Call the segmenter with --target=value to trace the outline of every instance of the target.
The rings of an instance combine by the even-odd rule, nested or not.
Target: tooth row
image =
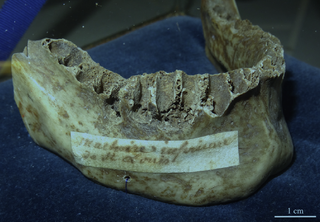
[[[206,74],[188,75],[180,70],[170,73],[162,71],[152,74],[145,74],[137,76],[133,76],[126,80],[121,77],[123,81],[104,81],[104,92],[110,96],[117,97],[116,100],[127,104],[126,106],[142,113],[149,114],[154,118],[161,119],[175,112],[177,116],[183,113],[196,114],[203,111],[213,117],[224,113],[233,99],[258,85],[258,78],[255,73],[248,69],[241,69],[230,72],[213,75]],[[119,107],[116,103],[113,107]]]

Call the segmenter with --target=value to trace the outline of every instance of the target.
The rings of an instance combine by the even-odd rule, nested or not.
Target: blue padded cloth
[[[320,219],[320,191],[319,187],[320,131],[319,101],[320,89],[320,70],[289,56],[285,56],[287,67],[283,87],[283,98],[284,114],[293,140],[295,151],[294,159],[290,167],[281,173],[270,178],[257,192],[245,199],[226,204],[203,207],[196,207],[173,205],[104,187],[86,178],[73,166],[58,156],[36,145],[28,134],[20,116],[18,109],[13,99],[13,89],[11,80],[4,82],[0,84],[0,133],[0,221],[22,221],[26,222],[43,221],[184,221],[227,221],[231,222],[264,221],[275,221],[274,215],[288,215],[288,207],[293,215],[293,209],[303,209],[305,215],[315,215]],[[150,73],[160,70],[171,71],[179,69],[185,70],[188,74],[207,73],[216,73],[214,68],[206,57],[204,50],[204,41],[200,19],[185,17],[175,17],[152,24],[113,41],[89,50],[89,54],[104,67],[121,74],[125,77],[145,72]]]
[[[19,41],[46,1],[47,0],[7,0],[4,4],[0,10],[0,61],[3,61],[7,59]]]

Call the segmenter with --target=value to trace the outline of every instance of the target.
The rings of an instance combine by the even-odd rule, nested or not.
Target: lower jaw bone
[[[247,21],[241,21],[234,1],[202,1],[202,18],[206,43],[206,51],[209,58],[221,64],[230,71],[214,75],[206,74],[190,76],[180,70],[170,73],[160,72],[135,76],[126,79],[94,62],[87,53],[72,43],[63,39],[45,39],[37,41],[29,41],[23,53],[14,54],[12,58],[12,68],[15,99],[27,130],[36,143],[58,154],[68,160],[86,176],[107,186],[171,203],[191,205],[201,205],[221,203],[246,197],[252,193],[271,175],[283,170],[291,161],[293,150],[291,139],[281,109],[281,86],[285,70],[283,50],[278,39]]]

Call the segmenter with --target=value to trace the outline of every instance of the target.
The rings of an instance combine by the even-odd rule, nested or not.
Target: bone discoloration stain
[[[119,74],[107,69],[94,62],[87,52],[68,40],[47,38],[37,41],[29,41],[23,53],[15,53],[12,57],[12,79],[14,87],[14,97],[24,123],[31,137],[39,145],[60,155],[69,161],[88,177],[106,186],[176,204],[195,205],[217,204],[248,196],[258,189],[271,175],[281,171],[289,165],[293,155],[292,141],[281,110],[281,86],[285,72],[284,52],[280,42],[276,37],[251,24],[248,20],[241,20],[237,7],[234,0],[201,0],[201,15],[206,54],[211,61],[224,69],[222,73],[209,73],[190,75],[181,70],[170,72],[161,71],[124,78]],[[130,184],[123,180],[124,175],[130,175]],[[179,30],[183,35],[185,30],[179,22]]]

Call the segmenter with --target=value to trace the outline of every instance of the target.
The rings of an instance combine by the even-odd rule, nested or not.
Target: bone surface
[[[206,41],[206,52],[211,61],[225,67],[229,71],[218,74],[199,74],[191,76],[180,70],[170,73],[162,71],[151,74],[136,75],[126,79],[94,62],[87,53],[65,39],[44,39],[37,41],[29,41],[23,53],[15,53],[12,58],[12,68],[15,100],[25,125],[30,135],[37,144],[58,154],[74,165],[86,176],[106,186],[125,191],[125,181],[130,182],[128,192],[171,203],[197,206],[227,202],[243,198],[253,193],[272,175],[286,168],[291,161],[293,153],[292,142],[281,109],[281,86],[285,70],[282,46],[277,38],[246,21],[241,19],[234,1],[215,1],[203,0],[201,10],[204,36]],[[218,159],[222,159],[220,165],[216,165]]]

